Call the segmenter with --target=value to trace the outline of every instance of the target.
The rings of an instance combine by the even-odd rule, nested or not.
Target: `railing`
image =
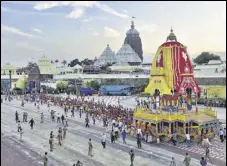
[[[185,122],[190,119],[190,117],[197,115],[197,121],[200,122],[201,122],[201,114],[203,114],[203,113],[209,116],[211,116],[217,118],[217,112],[212,110],[208,108],[203,109],[198,112],[192,112],[184,114],[175,113],[171,114],[159,114],[155,113],[155,114],[146,113],[146,111],[142,111],[144,110],[142,108],[138,108],[137,111],[134,112],[134,116],[135,118],[139,118],[141,119],[155,121],[155,122],[163,120],[172,121],[178,120],[181,121]]]

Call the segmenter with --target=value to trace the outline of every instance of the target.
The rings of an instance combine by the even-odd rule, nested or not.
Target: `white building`
[[[111,64],[116,62],[116,59],[115,54],[109,46],[108,44],[107,46],[100,56],[94,64],[95,66],[99,66],[106,65],[108,63],[110,63]]]

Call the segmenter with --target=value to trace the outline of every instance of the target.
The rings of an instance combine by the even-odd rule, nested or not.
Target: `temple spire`
[[[133,19],[136,17],[132,16],[131,27],[131,29],[134,29],[135,27]]]
[[[168,39],[170,41],[177,41],[177,38],[173,32],[173,29],[171,25],[171,28],[170,33],[166,40],[167,43]]]

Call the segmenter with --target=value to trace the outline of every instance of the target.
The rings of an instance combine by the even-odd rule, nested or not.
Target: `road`
[[[91,124],[91,128],[84,128],[84,117],[80,119],[77,112],[76,117],[72,118],[69,117],[69,125],[67,133],[67,137],[63,142],[63,146],[57,146],[57,140],[55,140],[54,152],[49,152],[48,140],[50,131],[54,131],[55,136],[57,133],[57,128],[63,125],[55,123],[50,121],[50,113],[45,105],[38,110],[33,105],[28,103],[24,107],[20,107],[21,101],[13,101],[10,103],[3,103],[1,106],[1,114],[2,116],[1,121],[2,131],[4,134],[2,141],[3,146],[2,147],[3,155],[7,154],[6,150],[3,150],[10,146],[12,150],[17,153],[18,162],[25,162],[24,166],[31,164],[35,166],[42,163],[42,156],[46,150],[47,151],[52,165],[70,166],[78,160],[82,161],[85,166],[114,166],[118,165],[125,166],[130,165],[128,153],[130,149],[134,150],[136,155],[135,162],[135,166],[158,166],[169,165],[171,157],[174,156],[179,166],[183,164],[184,155],[187,149],[182,149],[163,144],[157,145],[156,144],[150,145],[143,143],[142,148],[137,150],[136,139],[128,136],[126,145],[123,144],[121,138],[114,144],[111,145],[109,135],[107,141],[107,148],[103,149],[100,142],[102,133],[106,131],[98,121],[95,126]],[[15,111],[17,110],[21,119],[24,111],[28,111],[28,119],[33,118],[36,123],[33,130],[31,130],[28,124],[24,123],[21,125],[24,130],[24,134],[21,143],[19,140],[19,133],[17,133],[17,126],[15,120]],[[199,160],[202,154],[188,151],[193,158],[191,164],[194,166],[199,166]],[[88,143],[88,138],[92,139],[94,150],[93,149],[94,157],[87,157]],[[215,165],[224,166],[226,162],[226,159],[215,159]],[[40,113],[43,112],[45,117],[44,124],[40,124]],[[63,109],[56,107],[51,108],[62,114],[63,113]],[[24,149],[28,149],[26,153],[23,153]],[[9,161],[4,160],[6,166]],[[15,149],[18,145],[20,148]],[[12,142],[7,142],[8,139]],[[9,164],[10,166],[14,164]]]

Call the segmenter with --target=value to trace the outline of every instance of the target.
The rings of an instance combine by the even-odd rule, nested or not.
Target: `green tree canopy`
[[[68,66],[73,67],[77,65],[77,64],[80,65],[81,65],[81,62],[77,59],[75,59],[71,61],[68,65]]]
[[[99,90],[100,86],[99,82],[97,81],[92,81],[90,82],[89,83],[89,87],[91,87],[95,90]]]
[[[82,61],[81,62],[82,64],[87,66],[92,65],[94,64],[94,60],[91,60],[87,58],[86,58]]]
[[[220,56],[207,52],[202,52],[201,54],[196,57],[193,61],[194,63],[199,64],[205,64],[209,62],[211,60],[221,60]]]

